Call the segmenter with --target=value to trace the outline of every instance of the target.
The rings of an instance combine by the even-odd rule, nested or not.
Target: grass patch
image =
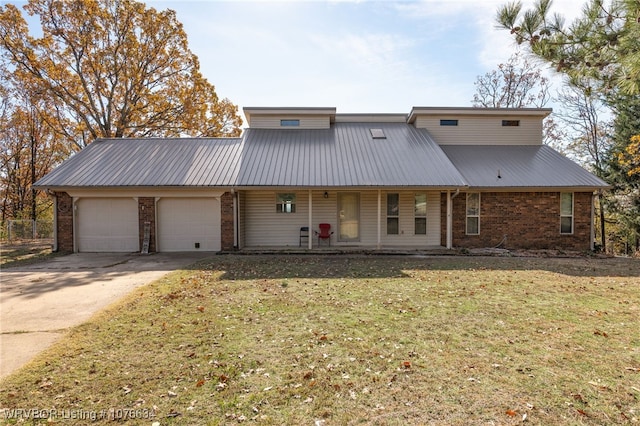
[[[27,241],[16,241],[12,242],[2,241],[0,245],[0,267],[5,268],[18,266],[22,266],[40,261],[57,255],[57,253],[52,253],[51,240],[29,240]]]
[[[160,424],[232,424],[250,421],[261,424],[486,424],[574,424],[631,424],[640,420],[640,261],[617,259],[532,259],[453,257],[439,258],[339,256],[228,256],[218,256],[187,271],[178,271],[141,289],[82,325],[24,369],[0,383],[0,407],[10,409],[31,408],[54,409],[66,414],[80,410],[110,413],[110,418],[153,415]],[[148,418],[129,419],[126,424],[151,424]],[[65,419],[64,424],[87,424],[87,420]]]

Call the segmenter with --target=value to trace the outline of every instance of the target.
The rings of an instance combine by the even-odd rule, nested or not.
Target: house
[[[409,114],[337,114],[335,108],[254,108],[243,109],[249,125],[240,138],[98,139],[37,182],[36,187],[49,192],[55,199],[55,249],[62,251],[114,252],[159,251],[215,251],[262,247],[316,247],[323,242],[334,247],[390,248],[477,247],[583,250],[592,249],[594,230],[594,193],[607,188],[607,184],[542,143],[542,122],[551,109],[514,109],[413,107]],[[313,237],[320,223],[330,223],[332,233],[324,242]],[[304,226],[311,230],[311,238],[300,239]]]

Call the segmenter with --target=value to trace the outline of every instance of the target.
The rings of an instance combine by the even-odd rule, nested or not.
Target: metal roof
[[[328,129],[248,129],[244,136],[243,158],[240,167],[237,185],[241,186],[332,187],[401,186],[457,187],[466,186],[465,181],[425,129],[418,129],[405,123],[336,123]],[[371,128],[382,129],[386,138],[372,138]]]
[[[581,188],[588,189],[607,188],[608,184],[587,171],[580,166],[546,145],[526,146],[449,145],[441,147],[472,188]]]
[[[36,188],[183,187],[403,187],[515,189],[519,188],[581,188],[590,190],[609,187],[606,183],[547,146],[513,146],[437,145],[427,131],[405,123],[390,122],[366,123],[347,123],[337,122],[327,129],[248,129],[242,138],[99,139],[72,157],[36,183]],[[380,129],[385,138],[372,138],[371,128]]]
[[[37,182],[35,186],[41,188],[71,187],[176,186],[200,187],[213,186],[233,186],[237,178],[238,164],[242,146],[242,138],[173,138],[119,139],[98,139]]]

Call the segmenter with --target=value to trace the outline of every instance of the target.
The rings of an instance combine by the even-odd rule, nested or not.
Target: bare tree
[[[546,105],[550,99],[550,82],[535,65],[530,62],[517,51],[504,63],[499,64],[497,69],[491,71],[482,76],[478,76],[475,83],[476,89],[472,102],[473,106],[478,107],[511,108],[536,107],[540,108]]]
[[[567,148],[575,158],[584,165],[591,168],[597,176],[604,178],[605,160],[604,156],[611,146],[611,140],[609,136],[611,132],[611,124],[604,118],[608,110],[598,97],[586,86],[577,81],[573,84],[564,86],[557,97],[562,106],[562,111],[558,115],[568,131],[570,142]],[[602,251],[606,250],[604,201],[602,192],[598,192],[598,197],[601,241]]]

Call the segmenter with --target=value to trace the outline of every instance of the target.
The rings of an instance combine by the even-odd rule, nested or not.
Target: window
[[[387,235],[395,235],[399,234],[399,193],[388,193],[387,196]]]
[[[560,193],[560,234],[573,234],[573,193]]]
[[[479,235],[480,231],[479,229],[480,221],[480,193],[466,193],[466,235]]]
[[[427,202],[427,198],[426,194],[415,194],[414,201],[414,235],[426,235],[426,230]]]
[[[520,125],[520,120],[502,120],[502,126],[505,127],[516,127]]]
[[[296,194],[292,193],[278,193],[276,196],[276,211],[279,213],[295,213],[296,209]]]
[[[440,122],[440,126],[458,126],[458,120],[456,119],[441,119]]]
[[[300,120],[298,119],[282,119],[284,120],[280,120],[280,123],[281,127],[299,127],[300,125]]]

